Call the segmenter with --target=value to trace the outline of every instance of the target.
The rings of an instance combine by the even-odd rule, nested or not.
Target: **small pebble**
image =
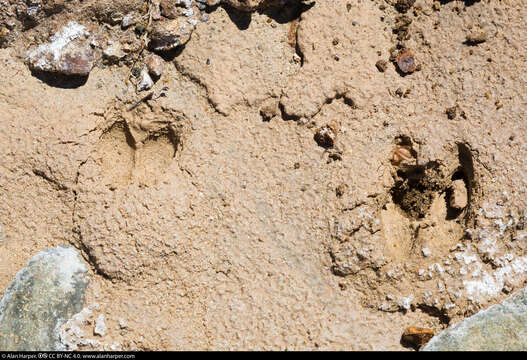
[[[107,48],[103,50],[103,55],[106,61],[110,62],[111,63],[116,63],[120,60],[124,58],[126,54],[122,49],[120,42],[108,41],[108,46]]]
[[[104,315],[102,314],[98,316],[95,322],[94,334],[103,337],[105,336],[107,331],[107,327],[105,321]]]
[[[135,24],[136,23],[136,19],[135,21],[133,14],[130,13],[123,18],[121,25],[122,28],[125,29]]]
[[[481,30],[477,31],[474,31],[467,35],[466,39],[466,43],[470,45],[474,45],[482,43],[486,41],[487,40],[487,36],[485,31]]]
[[[124,329],[128,328],[128,323],[123,319],[119,319],[119,325],[120,329]]]
[[[140,80],[137,86],[137,90],[140,91],[149,90],[154,84],[154,83],[148,72],[147,68],[145,66],[141,72],[139,76]]]
[[[395,58],[395,60],[400,71],[406,74],[412,73],[416,71],[417,70],[417,66],[415,62],[415,60],[411,51],[410,50],[406,50],[402,52]]]
[[[457,114],[457,107],[455,106],[449,108],[448,109],[447,107],[446,112],[448,119],[452,120],[456,118]]]
[[[377,69],[381,72],[385,72],[387,68],[387,61],[383,60],[378,60],[375,65],[376,65]]]
[[[322,147],[327,148],[333,147],[336,137],[338,130],[336,124],[332,123],[328,123],[320,128],[318,130],[315,134],[314,138],[318,145]]]
[[[148,71],[150,75],[157,79],[157,78],[161,77],[162,74],[164,69],[164,61],[160,56],[153,54],[151,54],[146,58],[145,63],[147,67]]]
[[[341,197],[345,194],[347,187],[347,185],[346,184],[342,184],[336,187],[336,195],[337,197]]]

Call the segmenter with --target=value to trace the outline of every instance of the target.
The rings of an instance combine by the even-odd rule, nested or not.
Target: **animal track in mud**
[[[128,130],[125,121],[118,123],[114,123],[108,130],[104,132],[100,139],[98,146],[98,160],[102,168],[105,169],[102,173],[102,183],[112,189],[125,184],[131,179],[135,156],[134,141]]]
[[[145,105],[128,112],[113,109],[107,117],[110,124],[103,132],[99,139],[93,156],[99,170],[99,179],[101,184],[113,190],[131,183],[135,183],[141,186],[149,186],[155,184],[159,176],[163,175],[180,148],[183,130],[183,117],[179,114],[173,114],[169,111],[155,111]]]
[[[396,138],[392,160],[394,184],[385,194],[373,198],[351,209],[344,210],[336,220],[332,235],[334,240],[329,251],[332,261],[332,272],[350,283],[364,295],[364,303],[383,311],[405,311],[418,308],[437,315],[442,319],[448,319],[452,314],[463,313],[468,308],[458,289],[463,284],[458,275],[462,264],[452,261],[452,249],[466,243],[466,231],[473,223],[475,215],[472,209],[479,205],[482,195],[478,193],[477,178],[471,152],[468,146],[462,143],[445,147],[442,158],[420,163],[418,148],[409,137]]]
[[[446,220],[454,220],[467,213],[466,208],[470,208],[471,192],[475,187],[473,161],[470,151],[466,145],[457,143],[457,159],[453,159],[443,165],[438,162],[432,161],[422,165],[416,163],[417,152],[413,148],[410,139],[397,139],[396,149],[394,153],[394,160],[404,158],[404,162],[395,164],[398,168],[394,177],[395,183],[390,192],[392,200],[411,219],[422,219],[426,217],[433,202],[439,197],[444,198],[446,209]],[[397,153],[406,154],[406,158],[402,155]]]

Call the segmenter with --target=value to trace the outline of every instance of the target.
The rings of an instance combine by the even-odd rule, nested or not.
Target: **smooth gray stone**
[[[13,281],[6,290],[0,304],[0,351],[34,351],[43,350],[47,351],[60,350],[58,330],[61,325],[81,310],[84,304],[85,293],[89,280],[87,272],[88,268],[77,251],[71,247],[59,247],[45,250],[36,255],[26,264],[25,268],[18,272]]]
[[[443,331],[431,339],[421,351],[527,351],[527,288],[524,288],[505,300],[500,304],[495,305],[468,318]]]

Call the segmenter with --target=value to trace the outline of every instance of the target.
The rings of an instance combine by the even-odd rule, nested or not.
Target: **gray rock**
[[[527,288],[524,288],[500,304],[495,305],[468,318],[443,331],[431,339],[429,343],[421,351],[523,351],[527,350]]]
[[[140,80],[137,86],[137,89],[140,93],[140,91],[149,90],[154,84],[154,83],[148,72],[148,68],[144,67],[141,72],[139,78]]]
[[[89,282],[87,272],[88,268],[75,249],[70,247],[59,247],[43,251],[34,256],[17,275],[5,292],[0,304],[0,351],[48,351],[61,350],[58,330],[61,325],[81,310],[84,304],[85,291]]]
[[[134,14],[132,13],[128,13],[123,19],[121,23],[122,28],[125,29],[137,23],[137,19],[136,19]]]
[[[108,41],[108,47],[106,47],[103,51],[103,56],[105,60],[109,63],[116,63],[118,62],[126,56],[126,53],[123,51],[122,46],[120,42]]]

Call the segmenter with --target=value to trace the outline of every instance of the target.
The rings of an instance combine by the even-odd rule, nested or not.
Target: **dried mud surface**
[[[165,70],[150,91],[137,92],[134,68],[154,50],[145,45],[145,33],[184,10],[161,0],[161,18],[152,20],[153,1],[0,0],[0,230],[0,295],[26,261],[40,250],[68,243],[78,248],[91,267],[92,277],[86,301],[86,317],[80,323],[85,335],[66,340],[71,348],[128,350],[249,349],[400,350],[403,329],[412,325],[438,330],[504,298],[527,281],[527,57],[527,9],[521,0],[441,1],[330,0],[288,4],[283,8],[273,2],[210,1],[186,43],[161,53]],[[62,77],[30,71],[26,62],[27,54],[72,20],[88,28],[97,60],[88,77]],[[125,47],[118,60],[103,55],[104,46],[112,41]],[[102,335],[93,331],[97,317],[103,314],[108,330]],[[127,14],[133,14],[142,27],[120,25]],[[415,63],[398,61],[409,49]]]

